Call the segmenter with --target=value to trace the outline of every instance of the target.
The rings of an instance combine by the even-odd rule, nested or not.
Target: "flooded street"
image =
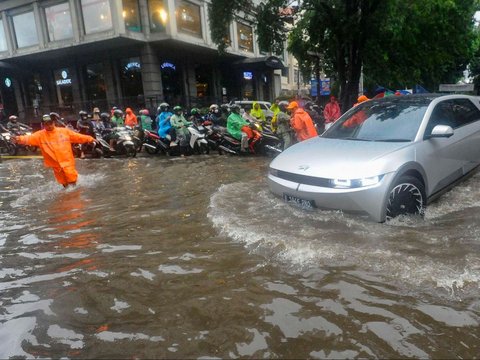
[[[0,161],[0,357],[109,358],[376,358],[475,358],[480,352],[480,173],[458,186],[427,209],[425,220],[397,219],[387,224],[376,224],[367,219],[334,211],[307,212],[293,207],[270,194],[265,184],[269,159],[212,155],[183,158],[149,157],[77,161],[80,178],[78,187],[65,191],[55,182],[51,170],[44,168],[41,159]]]

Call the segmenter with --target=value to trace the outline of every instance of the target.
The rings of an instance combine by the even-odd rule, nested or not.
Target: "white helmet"
[[[212,110],[217,109],[220,107],[216,104],[212,104],[211,106],[210,104],[209,110]]]

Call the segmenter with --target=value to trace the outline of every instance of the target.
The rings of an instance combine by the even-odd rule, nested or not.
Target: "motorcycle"
[[[203,124],[193,124],[188,127],[190,134],[190,142],[189,140],[190,147],[194,153],[203,154],[209,154],[210,149],[209,144],[206,138],[208,130]]]
[[[3,132],[1,133],[0,134],[0,153],[4,152],[12,156],[16,155],[18,150],[17,146],[11,140],[11,133],[9,132]]]
[[[118,155],[125,155],[128,157],[135,157],[137,153],[137,147],[134,141],[133,135],[131,131],[128,127],[116,127],[112,129],[109,129],[110,136],[115,139],[114,150],[115,151],[111,151],[109,146],[108,149],[107,156]]]

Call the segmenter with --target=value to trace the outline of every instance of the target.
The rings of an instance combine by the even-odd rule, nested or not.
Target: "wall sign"
[[[141,69],[141,64],[138,62],[130,62],[125,65],[125,70],[129,71],[130,70],[137,70]]]
[[[169,69],[167,68],[174,70],[176,70],[176,66],[173,64],[169,62],[165,62],[161,64],[161,69]]]
[[[71,77],[70,79],[68,73],[66,70],[63,70],[61,73],[61,78],[63,79],[56,80],[56,84],[57,86],[66,85],[71,85],[72,83]]]
[[[249,71],[245,71],[244,73],[243,71],[243,78],[246,80],[252,80],[253,78],[253,73]]]

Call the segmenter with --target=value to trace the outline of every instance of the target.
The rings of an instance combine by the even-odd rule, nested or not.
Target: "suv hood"
[[[275,158],[270,165],[271,168],[292,173],[310,176],[329,178],[354,179],[379,175],[396,170],[396,161],[389,155],[393,152],[411,147],[412,142],[397,142],[361,141],[316,137],[297,144],[287,149]]]

